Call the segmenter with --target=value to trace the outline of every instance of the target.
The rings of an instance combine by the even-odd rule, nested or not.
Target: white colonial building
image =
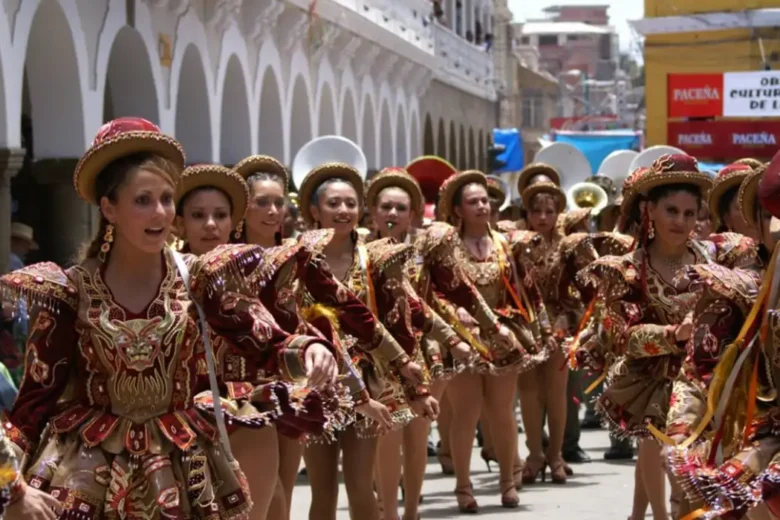
[[[215,162],[229,165],[252,153],[270,154],[289,164],[300,147],[315,136],[340,133],[362,145],[372,169],[403,164],[422,153],[440,154],[462,168],[480,166],[496,117],[496,83],[491,52],[470,36],[478,23],[483,34],[492,30],[491,0],[458,0],[458,23],[447,23],[447,15],[434,22],[431,0],[4,0],[0,5],[0,270],[4,268],[9,232],[8,208],[13,206],[14,218],[33,225],[42,247],[41,257],[67,262],[93,230],[95,213],[78,201],[72,187],[72,169],[102,123],[117,116],[143,116],[182,141],[190,163]],[[445,9],[457,2],[447,0]]]

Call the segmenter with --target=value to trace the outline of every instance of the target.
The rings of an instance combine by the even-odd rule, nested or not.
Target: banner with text
[[[765,158],[770,158],[777,152],[780,141],[780,121],[689,121],[685,122],[668,122],[667,144],[680,148],[690,155],[704,158],[733,160],[744,157]]]
[[[674,118],[683,117],[712,117],[722,115],[723,105],[723,74],[670,74],[667,79],[668,85],[668,117]]]
[[[667,113],[669,118],[738,117],[763,118],[780,117],[780,71],[751,71],[749,72],[732,72],[712,74],[668,74],[667,79],[667,96],[668,102]]]
[[[724,92],[723,101],[723,115],[727,117],[780,117],[780,71],[759,71],[757,72],[733,72],[724,74],[723,87]]]

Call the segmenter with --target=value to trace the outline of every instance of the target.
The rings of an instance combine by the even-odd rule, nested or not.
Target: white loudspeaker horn
[[[646,149],[639,153],[632,161],[629,167],[629,174],[640,168],[647,168],[651,167],[655,160],[664,155],[679,155],[677,154],[687,155],[685,152],[675,147],[664,145],[658,145]]]
[[[606,176],[614,180],[621,177],[625,177],[631,173],[630,168],[632,161],[640,154],[632,150],[618,150],[609,154],[601,163],[598,170],[598,174]]]
[[[561,188],[565,193],[574,185],[587,179],[593,173],[589,162],[586,156],[578,149],[570,144],[562,142],[554,142],[538,151],[534,158],[534,163],[543,163],[552,166],[559,172],[561,181]]]
[[[300,189],[302,181],[311,170],[327,163],[342,163],[354,167],[359,173],[364,182],[367,177],[368,166],[366,157],[361,148],[354,142],[344,137],[329,135],[319,137],[310,141],[299,150],[294,159],[292,166],[292,178],[296,188]]]

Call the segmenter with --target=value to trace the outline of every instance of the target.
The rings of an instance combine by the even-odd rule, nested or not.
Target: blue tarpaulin
[[[523,149],[521,135],[518,129],[515,128],[511,129],[493,129],[493,141],[495,145],[502,145],[506,148],[502,154],[498,156],[498,159],[506,163],[505,167],[499,170],[498,173],[511,172],[517,171],[522,169],[524,165]]]
[[[620,150],[638,150],[640,143],[639,135],[633,132],[629,133],[590,132],[586,133],[574,132],[554,132],[553,137],[554,141],[566,142],[574,146],[582,152],[587,158],[591,166],[592,172],[596,173],[603,160],[612,152]]]

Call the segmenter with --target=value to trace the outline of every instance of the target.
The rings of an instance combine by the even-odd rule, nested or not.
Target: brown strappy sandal
[[[459,511],[466,514],[474,514],[478,513],[478,504],[473,495],[473,484],[469,484],[466,486],[456,488],[454,492],[456,497]]]

